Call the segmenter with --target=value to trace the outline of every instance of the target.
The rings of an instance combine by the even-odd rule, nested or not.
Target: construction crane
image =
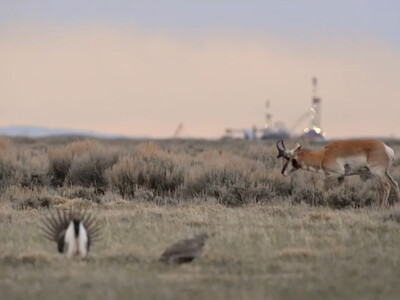
[[[181,123],[183,122],[179,123],[173,135],[173,138],[178,138],[181,133],[183,129],[183,123]]]

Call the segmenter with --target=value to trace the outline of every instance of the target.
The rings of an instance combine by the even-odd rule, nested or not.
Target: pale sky
[[[222,135],[226,127],[263,126],[265,100],[269,98],[274,119],[284,121],[289,128],[309,108],[311,100],[311,78],[317,75],[322,103],[322,127],[330,137],[391,136],[400,137],[400,130],[398,112],[400,108],[400,1],[227,1],[56,1],[0,0],[0,126],[17,125],[29,125],[88,130],[134,136],[170,137],[180,122],[184,124],[183,136],[215,138]]]

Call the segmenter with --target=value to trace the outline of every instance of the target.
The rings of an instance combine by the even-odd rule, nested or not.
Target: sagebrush
[[[41,139],[31,140],[13,139],[2,137],[0,141],[0,187],[6,195],[13,195],[13,187],[19,187],[31,190],[40,189],[41,194],[86,198],[90,201],[105,201],[114,194],[133,201],[153,201],[160,202],[160,199],[174,199],[179,202],[192,201],[214,201],[229,206],[238,206],[254,203],[264,203],[274,201],[282,201],[295,204],[304,203],[315,206],[329,206],[334,208],[361,207],[375,204],[379,191],[371,178],[351,178],[342,186],[327,192],[323,190],[320,175],[303,171],[298,171],[285,179],[280,173],[281,163],[276,158],[276,149],[274,143],[263,141],[252,142],[231,140],[223,141],[174,140],[154,141],[149,142],[132,140],[97,140]],[[396,161],[391,172],[397,181],[400,177],[400,166]],[[79,193],[65,193],[66,189],[80,189]],[[391,145],[397,153],[400,147]],[[22,197],[6,196],[15,200]]]

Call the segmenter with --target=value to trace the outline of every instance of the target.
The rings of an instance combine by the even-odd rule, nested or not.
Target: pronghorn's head
[[[282,169],[281,173],[285,176],[287,176],[291,173],[299,169],[300,167],[299,163],[297,161],[297,156],[301,149],[301,145],[297,143],[297,144],[295,148],[291,150],[287,150],[283,142],[283,140],[279,140],[276,142],[276,146],[279,152],[277,158],[283,157],[286,161]]]

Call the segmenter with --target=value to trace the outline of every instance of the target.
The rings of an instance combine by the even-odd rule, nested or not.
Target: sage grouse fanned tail
[[[70,209],[72,210],[66,211],[57,210],[55,213],[50,214],[42,219],[42,232],[46,238],[57,243],[58,252],[65,253],[67,257],[71,257],[78,256],[82,258],[86,257],[89,251],[91,244],[99,237],[100,229],[94,217],[88,213],[81,211],[77,211]]]

